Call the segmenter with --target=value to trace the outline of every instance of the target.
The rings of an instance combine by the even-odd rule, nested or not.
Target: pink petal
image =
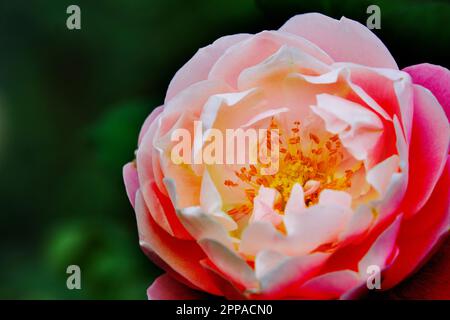
[[[292,34],[276,31],[264,31],[255,35],[250,38],[231,47],[219,58],[212,68],[208,77],[210,79],[220,79],[225,81],[233,87],[237,88],[237,81],[240,74],[244,69],[257,65],[273,54],[284,45],[300,49],[307,54],[316,58],[325,63],[329,64],[333,62],[328,55],[314,44],[302,38]]]
[[[422,208],[430,196],[443,170],[447,157],[450,140],[450,129],[448,120],[438,102],[435,98],[429,91],[418,85],[414,85],[414,107],[413,128],[410,149],[410,179],[402,210],[408,215],[413,214]]]
[[[206,47],[199,49],[197,53],[180,69],[179,69],[170,83],[167,92],[165,100],[166,103],[181,91],[196,82],[207,79],[208,74],[212,66],[217,60],[229,47],[252,36],[248,34],[234,34],[236,35],[225,36],[217,40],[212,44]]]
[[[339,21],[318,13],[309,13],[294,16],[283,25],[280,30],[301,36],[317,45],[331,56],[336,62],[352,62],[373,67],[381,67],[394,69],[398,69],[396,62],[379,38],[367,28],[358,22],[342,17]]]
[[[164,118],[161,124],[165,127],[160,132],[161,136],[165,134],[171,129],[173,125],[182,113],[189,113],[197,117],[198,117],[203,109],[205,104],[211,96],[218,94],[225,94],[235,91],[222,80],[201,80],[203,81],[197,82],[182,90],[165,104]]]
[[[285,259],[276,267],[270,271],[265,273],[260,280],[261,286],[261,297],[265,299],[272,299],[287,297],[291,296],[292,292],[295,292],[296,288],[309,279],[317,274],[323,264],[329,256],[329,254],[321,253],[316,253],[299,257],[289,257]]]
[[[450,161],[448,157],[445,169],[432,194],[428,201],[422,209],[414,215],[409,217],[405,217],[401,227],[397,242],[399,249],[399,254],[391,267],[386,271],[383,286],[389,288],[395,285],[416,270],[423,263],[429,258],[434,248],[448,235],[450,228],[450,190],[449,186],[450,182]]]
[[[388,292],[387,298],[393,297],[395,299],[418,300],[450,300],[450,258],[450,239],[447,238],[446,240],[442,239],[442,246],[439,245],[436,252],[428,262],[415,274],[401,284]]]
[[[254,289],[258,287],[258,283],[253,270],[250,267],[244,259],[237,255],[231,250],[215,240],[207,239],[201,239],[199,244],[208,256],[212,263],[229,279],[238,284],[246,289]]]
[[[162,112],[158,112],[162,109],[159,109],[151,114],[150,117],[155,113],[155,119],[152,119],[152,122],[146,121],[141,131],[139,139],[139,146],[136,155],[136,164],[141,188],[146,188],[146,185],[154,181],[164,193],[165,191],[162,182],[162,174],[159,159],[156,155],[156,150],[153,144],[153,140],[158,129],[158,122],[161,117]],[[145,128],[148,124],[148,128]]]
[[[289,241],[289,246],[293,251],[294,247],[300,253],[306,253],[311,251],[323,244],[331,243],[338,239],[341,232],[344,231],[352,215],[351,208],[342,206],[338,203],[332,205],[323,203],[328,199],[324,198],[319,198],[319,203],[306,209],[302,214],[285,216],[284,220],[286,229],[288,235],[285,239]],[[330,193],[339,193],[339,191],[330,191]],[[347,201],[342,199],[342,202]]]
[[[369,183],[373,186],[382,199],[384,197],[392,179],[392,175],[397,172],[399,168],[399,164],[400,160],[398,155],[395,154],[388,158],[380,162],[369,170],[366,178]]]
[[[200,179],[197,174],[188,168],[181,167],[173,163],[170,158],[170,149],[176,142],[171,141],[171,133],[177,128],[187,129],[193,137],[194,121],[199,118],[201,110],[210,96],[218,93],[229,92],[230,88],[222,82],[205,80],[197,83],[184,90],[166,104],[164,108],[164,112],[159,115],[158,122],[151,126],[144,136],[137,152],[137,163],[140,182],[142,187],[147,187],[147,184],[154,180],[161,192],[167,195],[167,192],[162,181],[164,177],[170,177],[177,178],[178,189],[180,192],[180,205],[183,206],[198,204],[198,192],[182,192],[182,190],[188,189],[194,185],[200,191]],[[143,192],[145,198],[147,192]]]
[[[172,133],[184,128],[190,132],[187,138],[191,138],[193,135],[195,117],[188,113],[184,113],[178,119],[173,127],[167,133],[162,136],[157,135],[154,140],[153,144],[157,151],[151,155],[158,158],[162,172],[163,180],[166,178],[170,178],[174,180],[177,188],[178,204],[181,207],[193,206],[199,204],[199,196],[201,184],[201,177],[191,170],[191,166],[186,166],[177,164],[173,161],[171,152],[173,148],[178,142],[172,140]],[[139,170],[140,159],[138,156],[138,168]],[[139,157],[140,150],[138,150],[138,155]],[[189,156],[189,152],[187,152],[187,156]]]
[[[178,210],[178,215],[183,224],[189,232],[197,241],[204,239],[216,240],[218,242],[224,245],[228,248],[233,248],[233,243],[231,238],[228,232],[222,224],[213,217],[203,212],[200,207],[191,207]]]
[[[254,209],[249,221],[251,224],[255,221],[266,221],[272,223],[275,227],[282,222],[282,218],[273,208],[278,193],[276,189],[261,187],[257,195],[254,200]]]
[[[350,219],[345,229],[340,236],[340,240],[342,245],[354,241],[358,238],[364,235],[371,225],[375,218],[372,211],[372,207],[364,204],[358,207]]]
[[[317,105],[312,107],[313,112],[320,116],[325,122],[326,130],[334,134],[338,134],[345,148],[358,160],[367,160],[370,150],[376,146],[378,140],[382,134],[383,124],[379,117],[373,112],[358,104],[342,98],[328,94],[321,94],[317,96]]]
[[[396,140],[396,151],[398,155],[394,155],[379,163],[370,170],[366,177],[371,184],[375,186],[382,197],[377,198],[375,193],[375,199],[360,205],[352,216],[344,232],[340,235],[341,245],[345,245],[352,241],[362,240],[367,233],[369,227],[373,228],[378,227],[391,219],[393,215],[399,213],[398,209],[401,205],[405,194],[408,182],[408,153],[406,141],[397,116],[394,117],[393,121]],[[399,167],[400,172],[397,172]]]
[[[149,127],[142,140],[136,155],[136,164],[141,192],[153,218],[165,231],[174,236],[184,239],[191,238],[177,218],[172,204],[165,193],[166,191],[162,179],[161,167],[157,151],[153,143],[158,126],[157,122],[160,116],[159,114]]]
[[[276,230],[273,225],[267,222],[255,222],[249,225],[243,232],[240,245],[240,251],[245,254],[252,256],[263,250],[270,250],[288,255],[303,255],[308,253],[323,244],[330,243],[337,240],[340,234],[344,230],[350,219],[352,214],[351,208],[342,206],[338,204],[330,205],[325,205],[321,203],[319,198],[319,204],[305,209],[299,214],[290,214],[284,216],[284,221],[287,233],[287,237]],[[347,202],[344,198],[340,202]]]
[[[246,227],[242,234],[239,251],[242,253],[249,256],[256,256],[260,251],[265,250],[272,250],[278,252],[285,252],[290,249],[289,244],[290,244],[286,239],[271,223],[267,221],[263,222],[255,222]]]
[[[352,87],[357,86],[365,92],[373,101],[373,103],[366,103],[376,111],[380,112],[383,117],[387,115],[389,119],[393,119],[395,114],[401,121],[404,132],[408,142],[410,141],[412,123],[413,109],[413,90],[411,77],[405,72],[397,70],[388,69],[368,68],[363,66],[343,63],[338,64],[344,66],[350,71],[350,81]]]
[[[123,168],[123,177],[125,185],[128,198],[134,209],[135,203],[135,199],[136,193],[139,187],[139,184],[137,172],[134,163],[127,163]]]
[[[309,299],[338,299],[345,293],[359,285],[363,281],[356,272],[349,270],[341,270],[320,275],[309,280],[300,287],[296,296],[301,297],[305,297]]]
[[[448,119],[450,120],[450,70],[441,66],[434,65],[426,63],[415,65],[406,68],[403,70],[410,74],[415,84],[418,84],[430,90],[437,99],[441,105],[443,107]]]
[[[334,205],[350,209],[352,201],[351,197],[348,193],[344,191],[340,191],[329,189],[325,189],[320,193],[319,200],[319,204],[322,205],[327,205],[332,206]]]
[[[158,106],[160,107],[155,108],[146,119],[143,124],[140,131],[138,141],[138,145],[140,144],[144,136],[147,132],[148,130],[155,120],[163,110],[163,106]]]
[[[398,215],[395,219],[390,226],[387,227],[375,241],[365,255],[361,260],[358,265],[358,269],[361,277],[365,278],[367,275],[367,271],[369,266],[374,265],[378,266],[382,270],[387,267],[392,259],[394,254],[396,251],[396,241],[402,219],[402,215]]]
[[[376,225],[378,225],[389,219],[394,214],[398,214],[398,210],[402,203],[408,183],[409,174],[408,147],[400,123],[396,115],[395,115],[393,120],[394,128],[394,132],[392,138],[395,134],[396,142],[395,141],[396,151],[400,160],[398,163],[400,172],[392,172],[390,181],[385,190],[384,197],[369,203],[374,205],[377,214]],[[385,166],[382,162],[380,166]],[[388,172],[384,172],[385,175]],[[392,161],[395,163],[396,160]]]
[[[149,300],[196,300],[203,299],[207,298],[207,295],[198,291],[194,290],[175,280],[171,276],[167,274],[163,274],[157,278],[147,290],[147,295]]]
[[[211,216],[219,223],[228,231],[232,231],[237,229],[238,227],[235,221],[227,214],[222,211],[222,198],[212,180],[208,170],[204,170],[201,187],[200,194],[200,206],[202,210],[206,213]]]
[[[306,207],[304,199],[304,191],[301,185],[297,183],[295,183],[292,189],[288,200],[286,204],[285,211],[285,215],[297,214],[301,214],[305,209]]]
[[[283,261],[289,257],[278,252],[269,250],[263,250],[256,256],[254,265],[255,267],[255,274],[258,279],[260,279],[278,266],[283,262]]]
[[[140,244],[144,251],[150,253],[150,259],[154,254],[175,272],[197,287],[212,294],[220,294],[220,290],[214,285],[214,281],[198,262],[206,257],[203,251],[195,241],[185,240],[181,240],[171,236],[155,223],[147,208],[141,193],[139,190],[136,194],[136,207],[135,209],[139,235]]]
[[[283,45],[279,50],[260,63],[251,66],[243,70],[238,77],[238,88],[241,90],[257,87],[263,79],[271,77],[275,74],[279,75],[282,73],[288,74],[297,73],[306,70],[310,73],[315,72],[313,73],[321,75],[330,71],[331,67],[320,60],[300,50],[300,49]],[[312,82],[330,80],[317,77],[318,76],[309,77],[305,74],[306,79]]]
[[[173,204],[171,200],[165,195],[160,192],[155,182],[148,184],[148,187],[141,187],[141,193],[146,192],[146,196],[144,199],[146,203],[148,209],[154,221],[162,228],[171,235],[177,238],[187,240],[192,240],[192,236],[188,232],[181,223],[181,222],[177,215]]]

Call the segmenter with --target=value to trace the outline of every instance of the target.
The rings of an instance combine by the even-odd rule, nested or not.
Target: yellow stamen
[[[337,135],[324,134],[320,137],[309,131],[306,136],[314,143],[314,148],[309,144],[301,143],[300,132],[300,121],[295,121],[294,126],[289,135],[284,137],[281,131],[280,136],[280,154],[281,154],[278,172],[272,175],[262,175],[260,169],[265,166],[261,163],[242,168],[234,173],[243,182],[252,187],[244,190],[248,202],[227,211],[236,221],[252,211],[254,199],[260,187],[263,186],[276,189],[281,195],[274,205],[274,209],[282,214],[293,187],[297,183],[303,186],[306,206],[310,206],[318,202],[320,192],[325,189],[346,190],[351,186],[351,179],[357,170],[349,169],[341,176],[336,175],[337,168],[344,157],[341,141]],[[273,118],[270,124],[271,129],[279,128],[277,124]],[[235,184],[231,181],[224,184],[231,186]],[[285,145],[282,140],[287,141]]]

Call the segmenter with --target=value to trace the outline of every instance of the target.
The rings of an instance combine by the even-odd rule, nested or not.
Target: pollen
[[[253,208],[253,202],[261,186],[273,188],[279,192],[279,196],[274,205],[275,210],[283,214],[293,186],[298,183],[303,187],[306,206],[311,206],[317,203],[321,191],[325,189],[345,190],[351,187],[351,181],[354,174],[359,168],[346,170],[341,174],[336,174],[339,166],[344,157],[344,152],[339,136],[327,133],[319,134],[302,129],[300,121],[295,121],[291,129],[287,132],[281,131],[273,118],[268,128],[279,130],[280,142],[280,156],[279,169],[274,175],[265,175],[261,174],[262,163],[240,168],[235,174],[239,182],[231,184],[225,180],[225,185],[232,186],[243,184],[247,202],[227,211],[231,217],[237,220],[252,212]]]
[[[224,185],[230,187],[234,187],[238,186],[238,184],[230,180],[225,180],[224,183]]]

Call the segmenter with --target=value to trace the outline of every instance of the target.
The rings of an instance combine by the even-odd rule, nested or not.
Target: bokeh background
[[[145,299],[145,288],[162,272],[150,262],[139,249],[134,214],[125,194],[121,173],[123,164],[133,159],[140,125],[153,108],[161,104],[171,77],[198,49],[227,34],[276,29],[287,19],[297,13],[317,11],[339,19],[342,15],[366,23],[366,9],[372,3],[381,7],[381,30],[374,31],[388,46],[401,68],[425,61],[449,67],[450,37],[450,3],[446,1],[282,0],[167,0],[139,1],[87,0],[23,1],[0,0],[0,299]],[[408,298],[408,287],[418,278],[428,286],[427,274],[434,273],[433,264],[449,267],[449,256],[441,251],[423,271],[392,292],[376,296],[383,298]],[[82,289],[69,291],[66,287],[66,267],[72,264],[81,266]],[[66,9],[72,3],[81,7],[82,29],[71,31],[66,28]]]

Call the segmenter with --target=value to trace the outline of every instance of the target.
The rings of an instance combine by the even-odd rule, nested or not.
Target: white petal
[[[285,215],[298,214],[302,213],[305,209],[304,194],[302,186],[300,184],[296,183],[293,187],[290,194],[289,198],[286,204],[285,211]]]

